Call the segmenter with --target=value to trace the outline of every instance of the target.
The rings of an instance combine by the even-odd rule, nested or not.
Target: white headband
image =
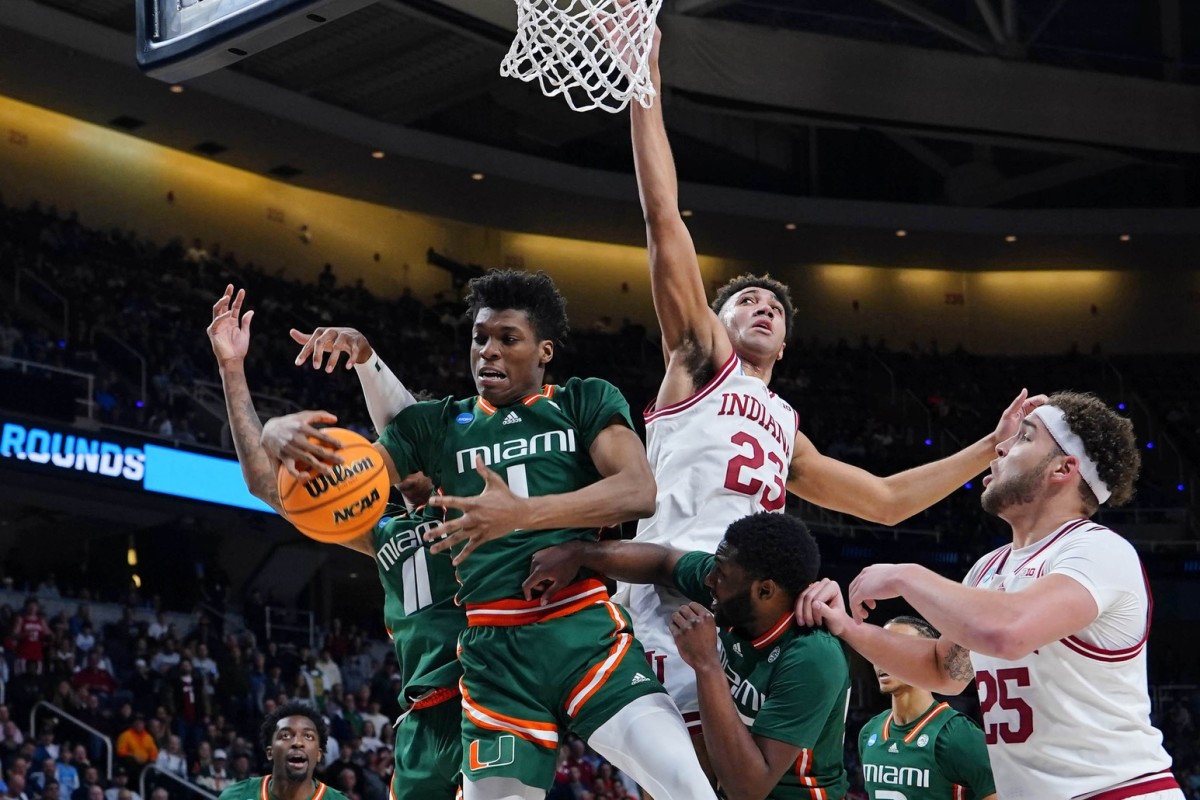
[[[1041,420],[1054,440],[1065,453],[1076,458],[1079,464],[1080,475],[1102,505],[1112,495],[1109,487],[1099,476],[1096,463],[1088,456],[1083,441],[1067,424],[1063,410],[1053,405],[1042,405],[1028,415]]]

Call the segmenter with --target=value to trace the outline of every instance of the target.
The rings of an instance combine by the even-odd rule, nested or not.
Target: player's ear
[[[773,579],[764,579],[755,582],[756,586],[753,592],[759,600],[764,602],[773,598],[780,589],[779,585]]]
[[[776,361],[781,360],[783,356],[787,345],[786,341],[781,344],[776,356]]]
[[[554,343],[550,340],[544,340],[539,343],[539,365],[543,366],[549,363],[552,359],[554,355]]]

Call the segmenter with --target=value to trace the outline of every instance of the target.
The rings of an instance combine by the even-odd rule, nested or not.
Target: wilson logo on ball
[[[375,466],[374,460],[370,457],[366,457],[352,464],[346,465],[332,465],[332,475],[319,474],[304,484],[305,489],[311,497],[316,498],[327,491],[340,485],[348,478],[372,470]]]

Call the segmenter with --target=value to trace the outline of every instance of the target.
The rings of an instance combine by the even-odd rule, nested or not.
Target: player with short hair
[[[313,706],[298,702],[291,702],[281,706],[265,718],[260,729],[260,743],[266,758],[271,764],[271,774],[236,782],[220,793],[220,800],[346,800],[345,795],[313,777],[326,749],[328,730],[323,717]]]
[[[787,286],[769,276],[742,275],[724,285],[709,305],[694,243],[679,210],[677,179],[660,101],[647,108],[631,105],[634,160],[646,226],[653,300],[662,334],[666,373],[655,399],[646,410],[647,452],[658,485],[657,512],[639,523],[636,540],[712,552],[730,522],[757,511],[782,511],[788,491],[813,504],[892,526],[941,500],[985,468],[995,445],[1013,435],[1021,408],[1032,408],[1043,399],[1022,392],[1005,411],[996,430],[953,456],[887,477],[879,477],[820,453],[800,429],[797,411],[769,388],[774,366],[783,356],[796,314]],[[683,598],[671,589],[657,586],[623,587],[617,596],[629,607],[638,635],[694,734],[698,734],[694,676],[675,654],[667,624]],[[649,62],[654,86],[661,87],[658,54],[660,36],[656,30]]]
[[[818,545],[802,521],[793,516],[762,512],[731,523],[714,554],[629,541],[573,542],[539,552],[525,586],[531,597],[540,588],[543,602],[553,602],[556,592],[581,566],[630,583],[673,587],[691,600],[674,613],[670,626],[680,654],[697,674],[699,710],[713,767],[725,798],[772,798],[776,800],[841,800],[849,786],[842,756],[850,681],[848,661],[840,643],[826,631],[798,626],[792,614],[797,596],[817,577],[820,561]]]
[[[466,625],[465,612],[453,601],[457,586],[450,558],[430,556],[421,535],[445,518],[445,511],[424,505],[433,487],[425,476],[415,473],[399,485],[413,511],[401,510],[343,545],[373,558],[384,593],[383,623],[394,646],[402,680],[399,700],[406,713],[396,730],[391,800],[449,800],[457,794],[459,780],[461,711],[457,702],[460,668],[456,654],[456,639]],[[219,365],[233,439],[244,478],[252,494],[283,514],[272,462],[260,442],[263,432],[243,370],[254,311],[241,312],[246,294],[229,286],[214,306],[208,333]],[[380,430],[405,406],[415,401],[409,393],[376,388],[377,376],[385,370],[362,335],[347,329],[319,329],[307,338],[320,353],[313,366],[319,367],[327,352],[330,370],[345,351],[348,365],[365,364],[367,370],[359,369],[373,422]],[[305,447],[308,435],[324,436],[312,424],[336,419],[324,412],[303,412],[281,422],[276,432],[289,452],[289,468],[295,470],[295,461],[323,466]],[[291,442],[293,432],[301,444]]]
[[[462,677],[464,795],[468,798],[541,798],[553,780],[559,731],[568,727],[660,799],[713,797],[706,778],[690,752],[682,719],[659,683],[650,676],[625,612],[609,600],[603,584],[593,578],[576,581],[549,607],[522,597],[532,553],[551,544],[594,537],[597,529],[651,513],[655,487],[640,440],[632,428],[627,405],[615,387],[605,381],[572,379],[560,386],[542,384],[545,371],[568,330],[564,299],[547,275],[491,270],[470,282],[469,313],[473,321],[470,364],[478,395],[416,404],[399,413],[376,444],[394,481],[419,470],[449,494],[431,500],[436,507],[454,509],[449,520],[429,535],[444,537],[431,552],[455,549],[460,602],[465,606],[468,626],[459,639]]]
[[[982,731],[975,722],[943,701],[937,701],[929,691],[907,684],[876,667],[880,691],[891,698],[891,706],[867,722],[859,732],[858,751],[863,770],[864,785],[870,800],[942,800],[996,800],[995,788]],[[883,627],[894,633],[937,640],[939,633],[922,618],[911,616],[896,616]]]
[[[908,683],[944,693],[958,693],[974,676],[979,690],[984,732],[997,789],[1004,800],[1132,799],[1183,800],[1159,731],[1151,724],[1145,650],[1153,608],[1148,583],[1135,548],[1119,534],[1089,519],[1101,505],[1120,505],[1130,500],[1141,464],[1131,423],[1091,395],[1062,391],[1024,419],[1017,434],[997,447],[982,498],[983,508],[1010,523],[1014,541],[982,557],[959,585],[915,564],[881,564],[868,567],[851,583],[849,601],[854,617],[847,616],[837,584],[825,580],[806,591],[796,611],[804,623],[822,622],[878,667]],[[862,622],[877,600],[901,596],[943,633],[938,641],[905,636]]]

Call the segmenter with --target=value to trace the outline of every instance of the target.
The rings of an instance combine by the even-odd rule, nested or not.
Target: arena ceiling
[[[939,228],[951,235],[1053,232],[1082,235],[1191,233],[1200,193],[1200,4],[1174,0],[666,0],[662,16],[667,118],[688,206],[769,221],[839,228]],[[484,223],[635,242],[642,235],[632,188],[627,116],[573,112],[529,85],[499,77],[497,67],[512,37],[515,15],[511,0],[383,0],[187,85],[208,96],[183,112],[150,95],[155,82],[132,74],[133,0],[7,0],[0,26],[0,52],[22,46],[22,57],[39,63],[17,77],[0,53],[0,90],[107,123],[122,114],[147,123],[134,133],[183,149],[218,143],[217,160],[331,191],[460,217],[464,196],[444,188],[475,169],[535,189],[525,195],[503,180],[470,201]],[[125,59],[114,102],[101,103],[101,87],[74,96],[53,78],[64,59],[43,54],[45,29],[69,52],[106,61],[104,86],[115,84],[114,64]],[[355,150],[382,148],[400,160],[388,165],[359,163]],[[579,216],[605,216],[606,226],[578,226]],[[526,220],[513,222],[513,205],[525,206]],[[92,76],[75,75],[61,80],[84,85]],[[232,120],[217,106],[240,105]],[[734,246],[713,232],[712,247]],[[1080,210],[1047,218],[1044,209]],[[428,196],[437,184],[442,203]]]

